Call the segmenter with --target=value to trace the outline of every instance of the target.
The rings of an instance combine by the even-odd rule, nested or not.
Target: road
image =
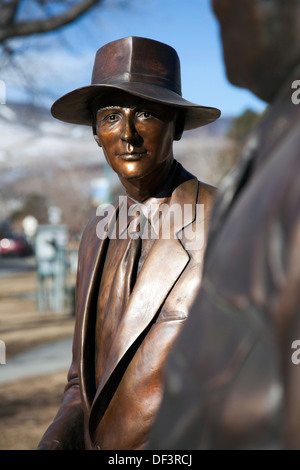
[[[35,258],[34,256],[22,257],[0,257],[0,279],[9,277],[15,275],[19,273],[23,273],[36,270],[36,265]]]

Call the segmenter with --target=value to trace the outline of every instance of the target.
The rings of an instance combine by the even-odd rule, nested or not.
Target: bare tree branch
[[[11,26],[13,22],[18,8],[20,3],[20,0],[12,0],[8,2],[1,1],[0,6],[0,14],[1,12],[0,19],[0,28],[4,27],[2,26],[7,27]]]
[[[18,22],[14,22],[17,9],[20,3],[20,0],[13,0],[9,2],[1,2],[0,17],[0,43],[2,43],[6,40],[11,38],[36,34],[46,33],[60,28],[72,22],[93,7],[102,3],[102,0],[84,0],[70,6],[67,11],[59,15],[40,20],[24,21]]]

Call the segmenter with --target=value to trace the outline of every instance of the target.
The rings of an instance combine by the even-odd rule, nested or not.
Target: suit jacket
[[[203,256],[210,212],[214,195],[214,188],[199,181],[179,166],[183,181],[172,193],[169,208],[179,207],[183,209],[185,204],[189,204],[192,209],[176,229],[176,236],[170,239],[159,238],[155,241],[139,274],[116,335],[111,341],[108,356],[104,358],[103,373],[97,388],[95,382],[95,326],[97,310],[97,297],[105,256],[107,240],[101,233],[101,240],[96,234],[99,217],[93,218],[85,229],[80,246],[76,293],[76,319],[73,346],[73,358],[62,403],[57,415],[41,440],[40,449],[54,448],[73,449],[141,449],[145,447],[150,429],[160,403],[162,394],[163,368],[169,349],[187,317],[201,281]],[[204,243],[194,243],[196,229],[204,228]],[[108,234],[111,230],[115,213],[113,212],[106,228]],[[199,203],[204,205],[204,214],[200,209]],[[106,341],[107,337],[98,339]]]
[[[297,361],[294,341],[300,339],[300,105],[293,105],[291,84],[300,74],[299,67],[285,85],[250,136],[240,165],[224,183],[216,200],[212,215],[210,233],[206,251],[202,284],[189,317],[170,354],[166,368],[166,382],[165,393],[149,445],[150,449],[217,449],[300,448],[300,366]],[[177,389],[171,386],[176,378]]]

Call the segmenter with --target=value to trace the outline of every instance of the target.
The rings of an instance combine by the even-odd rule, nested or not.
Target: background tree
[[[234,119],[231,127],[227,136],[235,141],[236,146],[240,148],[249,132],[253,128],[260,118],[260,114],[257,113],[249,109],[247,109],[239,116]]]
[[[56,30],[64,26],[73,22],[93,8],[101,4],[104,0],[64,0],[60,1],[42,0],[0,0],[0,42],[3,46],[10,39],[22,36],[27,36],[35,34],[41,34]]]
[[[0,0],[0,64],[1,80],[8,81],[11,85],[16,84],[26,92],[30,101],[34,101],[34,96],[53,95],[51,89],[44,89],[37,84],[37,77],[45,65],[37,59],[32,59],[32,52],[37,51],[42,60],[44,54],[51,47],[71,50],[72,46],[64,36],[64,32],[69,25],[77,27],[77,22],[86,17],[90,23],[86,28],[86,36],[90,37],[94,32],[98,31],[97,14],[105,9],[120,9],[129,6],[131,0]],[[55,76],[55,70],[49,70],[49,75]],[[82,24],[78,27],[83,31]]]
[[[232,155],[234,163],[237,163],[237,159],[240,153],[244,143],[247,136],[257,123],[260,119],[261,115],[249,109],[247,109],[240,115],[235,118],[229,131],[228,136],[232,141],[233,147],[232,149],[233,155]]]
[[[46,197],[40,194],[36,193],[30,193],[24,198],[22,206],[11,214],[10,221],[13,223],[20,222],[20,227],[24,218],[29,215],[33,216],[37,219],[40,224],[46,224],[48,221],[48,202]]]
[[[230,171],[238,162],[238,159],[242,148],[246,138],[250,132],[262,116],[260,114],[255,112],[250,109],[248,109],[233,119],[231,125],[227,134],[228,141],[228,145],[221,149],[218,156],[218,170],[224,175]]]

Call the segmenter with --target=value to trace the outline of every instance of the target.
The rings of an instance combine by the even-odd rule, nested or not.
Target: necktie
[[[141,222],[138,212],[130,211],[133,215],[128,219],[127,234],[127,238],[121,238],[119,233],[117,223],[116,239],[110,239],[99,290],[96,329],[96,382],[98,385],[102,372],[102,365],[104,364],[114,337],[118,329],[119,324],[128,304],[129,298],[136,280],[141,249],[141,240],[140,236]]]

